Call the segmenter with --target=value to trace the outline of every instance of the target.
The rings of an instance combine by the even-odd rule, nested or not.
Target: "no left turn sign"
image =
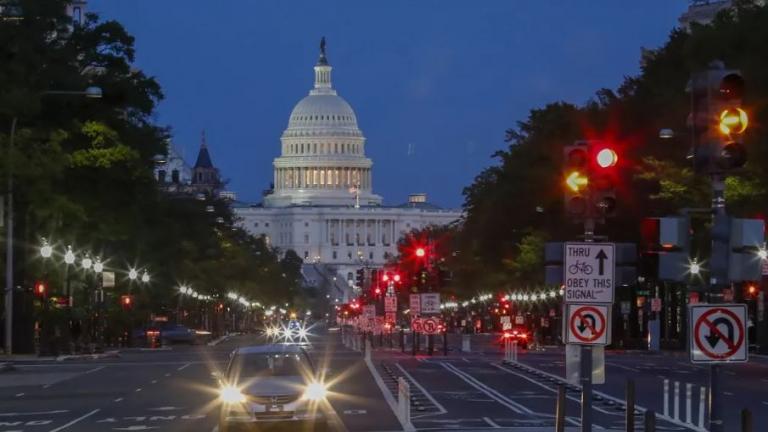
[[[586,345],[607,345],[609,342],[609,309],[607,305],[589,305],[569,304],[567,307],[567,343]]]
[[[689,341],[691,340],[690,354],[692,363],[701,363],[747,362],[748,358],[746,327],[747,308],[745,304],[723,304],[719,305],[707,304],[690,305]]]

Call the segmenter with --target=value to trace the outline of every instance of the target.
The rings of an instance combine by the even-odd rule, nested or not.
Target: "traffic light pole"
[[[587,345],[580,346],[580,382],[582,387],[581,404],[581,432],[592,432],[592,409],[591,405],[592,397],[592,347]],[[584,221],[584,242],[594,242],[595,219],[589,215]]]
[[[711,175],[712,193],[712,211],[714,218],[714,222],[712,228],[712,265],[724,265],[727,271],[727,250],[719,250],[724,247],[727,248],[728,244],[717,240],[714,234],[725,229],[731,228],[718,226],[726,221],[726,213],[724,191],[724,176],[717,174]],[[709,432],[723,432],[724,428],[722,412],[722,406],[719,396],[721,392],[720,385],[720,372],[721,366],[716,363],[711,363],[709,369],[709,397],[708,401],[710,417],[709,420]],[[717,286],[714,282],[720,282],[710,279],[708,290],[709,296],[708,303],[719,303],[720,297],[715,292]],[[717,257],[725,260],[725,262],[719,263],[714,262]]]

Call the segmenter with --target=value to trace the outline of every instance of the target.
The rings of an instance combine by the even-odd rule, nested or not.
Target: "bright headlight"
[[[298,333],[299,337],[303,339],[307,337],[307,333],[306,329],[302,329],[304,328],[300,329],[299,329]]]
[[[244,395],[236,387],[230,386],[224,386],[220,391],[220,398],[223,402],[230,403],[243,403],[246,399]]]
[[[308,385],[305,391],[304,395],[304,399],[314,401],[318,401],[325,398],[327,393],[326,385],[318,382],[313,382]]]

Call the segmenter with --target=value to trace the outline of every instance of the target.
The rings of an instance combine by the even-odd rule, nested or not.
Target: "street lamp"
[[[42,239],[42,244],[43,244],[40,249],[40,253],[43,258],[48,258],[52,257],[53,249],[45,238]]]
[[[81,261],[81,265],[84,270],[90,270],[93,264],[93,262],[91,258],[86,254]]]
[[[144,270],[142,275],[141,277],[141,281],[144,283],[149,283],[150,281],[150,276],[147,271],[148,270]]]
[[[95,273],[102,273],[104,269],[104,266],[102,262],[100,257],[96,257],[95,261],[93,264],[93,269]]]
[[[67,265],[72,265],[75,261],[75,255],[72,249],[71,245],[69,245],[64,255],[64,260]]]
[[[136,280],[138,276],[138,272],[136,269],[132,268],[131,268],[128,273],[128,276],[131,281],[132,281]],[[184,286],[181,287],[184,288]]]

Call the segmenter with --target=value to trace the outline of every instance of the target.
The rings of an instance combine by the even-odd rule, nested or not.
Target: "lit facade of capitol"
[[[397,254],[397,241],[409,231],[432,225],[444,225],[460,220],[460,210],[444,210],[428,203],[424,194],[412,194],[407,203],[397,206],[382,206],[382,197],[373,193],[372,161],[365,156],[366,140],[357,124],[357,118],[351,107],[333,88],[331,77],[332,68],[327,60],[323,42],[319,59],[314,68],[315,76],[314,88],[295,107],[290,115],[288,125],[281,138],[281,155],[274,160],[274,187],[260,205],[236,206],[235,211],[243,228],[257,236],[265,236],[272,245],[282,251],[293,250],[309,264],[320,265],[343,280],[351,280],[355,270],[361,266],[379,267],[386,263],[389,257]]]

